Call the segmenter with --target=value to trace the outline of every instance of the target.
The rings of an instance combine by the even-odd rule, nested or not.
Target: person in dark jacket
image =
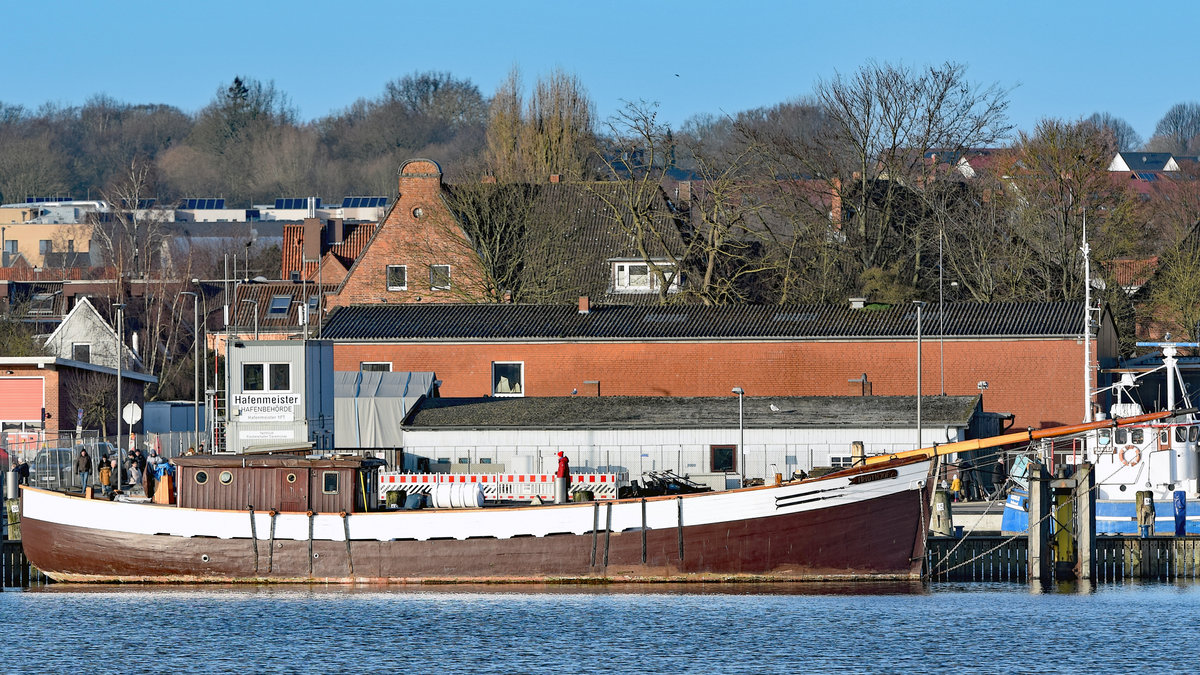
[[[88,483],[92,470],[92,461],[90,456],[85,448],[81,448],[79,455],[75,460],[73,467],[74,471],[80,478],[81,489],[85,489],[88,485]]]

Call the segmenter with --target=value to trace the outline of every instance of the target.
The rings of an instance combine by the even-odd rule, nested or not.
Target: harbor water
[[[846,672],[885,673],[966,670],[973,672],[1195,672],[1200,669],[1200,648],[1190,633],[1200,622],[1200,584],[1132,583],[1046,586],[1003,583],[938,584],[770,585],[373,587],[281,586],[243,587],[85,586],[61,584],[0,593],[0,635],[4,635],[0,672],[113,672],[736,673]]]

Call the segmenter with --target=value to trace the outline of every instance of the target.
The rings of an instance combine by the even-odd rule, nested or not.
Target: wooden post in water
[[[1084,463],[1078,466],[1074,495],[1076,502],[1077,539],[1076,543],[1077,559],[1075,574],[1078,579],[1092,579],[1095,571],[1096,535],[1096,502],[1094,496],[1095,479],[1094,466],[1090,463]]]
[[[1028,550],[1029,578],[1048,582],[1051,578],[1051,552],[1050,548],[1051,524],[1049,516],[1051,507],[1050,482],[1049,477],[1045,475],[1045,469],[1039,462],[1029,462]]]

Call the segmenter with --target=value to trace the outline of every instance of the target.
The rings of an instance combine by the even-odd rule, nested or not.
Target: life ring
[[[1122,464],[1126,466],[1134,466],[1141,462],[1141,450],[1137,446],[1129,445],[1122,449],[1119,456]],[[1132,458],[1127,457],[1127,454],[1131,452],[1132,450]]]

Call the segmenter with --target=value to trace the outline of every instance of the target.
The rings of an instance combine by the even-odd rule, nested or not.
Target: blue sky
[[[476,1],[472,0],[276,2],[212,0],[208,2],[52,0],[5,3],[6,51],[0,74],[0,101],[34,107],[46,102],[75,105],[100,92],[129,103],[168,103],[193,113],[210,101],[218,87],[238,74],[273,82],[290,97],[306,121],[380,94],[386,82],[416,71],[439,70],[472,81],[488,96],[514,65],[520,66],[526,84],[557,66],[579,75],[603,119],[628,99],[658,101],[664,119],[676,127],[694,113],[732,113],[803,96],[819,79],[854,70],[871,59],[919,66],[951,60],[967,64],[971,81],[1011,88],[1011,118],[1018,128],[1030,130],[1041,117],[1079,118],[1103,110],[1127,119],[1144,138],[1171,104],[1200,99],[1200,77],[1188,35],[1200,24],[1200,2],[1142,3],[1100,1],[912,2],[653,1]]]

